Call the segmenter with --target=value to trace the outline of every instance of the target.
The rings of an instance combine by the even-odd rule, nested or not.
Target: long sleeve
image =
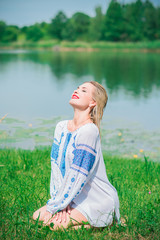
[[[59,189],[54,195],[47,203],[47,211],[51,212],[53,214],[59,210],[61,210],[67,207],[69,203],[78,196],[81,192],[84,186],[92,176],[97,164],[97,151],[96,149],[97,141],[99,137],[99,132],[96,126],[95,127],[95,128],[88,126],[88,128],[84,130],[85,129],[81,129],[77,135],[75,139],[75,141],[73,145],[72,152],[73,159],[71,164],[67,172],[66,172],[61,185]]]
[[[51,172],[50,189],[50,194],[52,198],[54,197],[58,190],[60,185],[61,185],[61,180],[59,172],[59,166],[57,165],[57,161],[59,154],[59,150],[62,138],[63,138],[63,132],[61,132],[61,122],[59,122],[56,126],[54,134],[54,138],[51,151]]]

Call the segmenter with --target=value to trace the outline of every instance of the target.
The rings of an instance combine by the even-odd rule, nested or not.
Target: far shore
[[[29,42],[29,41],[5,43],[0,42],[0,50],[4,50],[23,49],[44,50],[51,50],[55,52],[94,52],[108,50],[114,51],[133,52],[139,51],[142,52],[153,52],[160,53],[160,41],[144,42],[85,42],[79,41],[73,42],[50,40],[45,40],[47,41]]]

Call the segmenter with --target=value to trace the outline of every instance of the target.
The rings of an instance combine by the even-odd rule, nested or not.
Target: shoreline
[[[146,42],[89,42],[91,43],[85,42],[68,42],[64,41],[60,42],[53,40],[51,41],[27,42],[20,42],[4,43],[0,43],[0,50],[16,50],[20,49],[39,50],[51,50],[54,52],[89,52],[108,51],[112,51],[117,52],[115,51],[130,52],[141,52],[146,53],[151,52],[160,53],[160,41]]]
[[[111,156],[120,156],[126,158],[132,158],[136,159],[145,155],[147,155],[151,161],[160,163],[160,151],[158,143],[160,138],[160,129],[153,130],[141,129],[137,127],[135,128],[127,128],[123,126],[119,127],[110,127],[105,128],[105,126],[101,128],[102,133],[101,143],[102,141],[102,151],[105,152]],[[38,118],[34,120],[33,119],[29,121],[24,119],[9,118],[7,117],[1,122],[0,127],[0,149],[10,149],[33,150],[37,148],[40,149],[40,148],[51,147],[53,139],[53,132],[58,121],[59,121],[63,118],[59,117],[60,118],[54,117],[49,119],[43,118]],[[145,133],[145,139],[142,137]],[[149,150],[148,148],[149,144],[150,146]],[[149,143],[152,141],[152,144]],[[137,141],[136,139],[140,139]]]

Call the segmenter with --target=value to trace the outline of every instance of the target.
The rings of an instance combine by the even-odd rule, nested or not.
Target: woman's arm
[[[50,154],[51,160],[51,171],[50,188],[50,192],[51,198],[55,198],[54,197],[58,190],[61,183],[60,179],[57,179],[57,173],[55,176],[55,172],[56,173],[58,169],[59,171],[59,166],[57,164],[57,160],[59,153],[59,146],[60,148],[61,141],[63,137],[63,132],[60,130],[62,130],[63,122],[59,122],[56,126],[54,134],[54,138],[51,150],[51,156]]]

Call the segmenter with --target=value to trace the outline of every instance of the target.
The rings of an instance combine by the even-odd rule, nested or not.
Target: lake
[[[106,88],[109,98],[102,123],[102,132],[101,130],[103,150],[110,154],[115,154],[134,157],[143,157],[144,154],[153,160],[160,160],[160,54],[156,53],[128,52],[116,51],[82,52],[57,52],[51,51],[17,50],[0,50],[0,119],[7,114],[8,114],[0,124],[0,148],[9,147],[32,149],[39,146],[51,145],[53,137],[54,128],[57,122],[62,119],[70,119],[73,115],[73,111],[71,107],[68,103],[73,91],[81,84],[86,81],[94,80],[99,82]]]

